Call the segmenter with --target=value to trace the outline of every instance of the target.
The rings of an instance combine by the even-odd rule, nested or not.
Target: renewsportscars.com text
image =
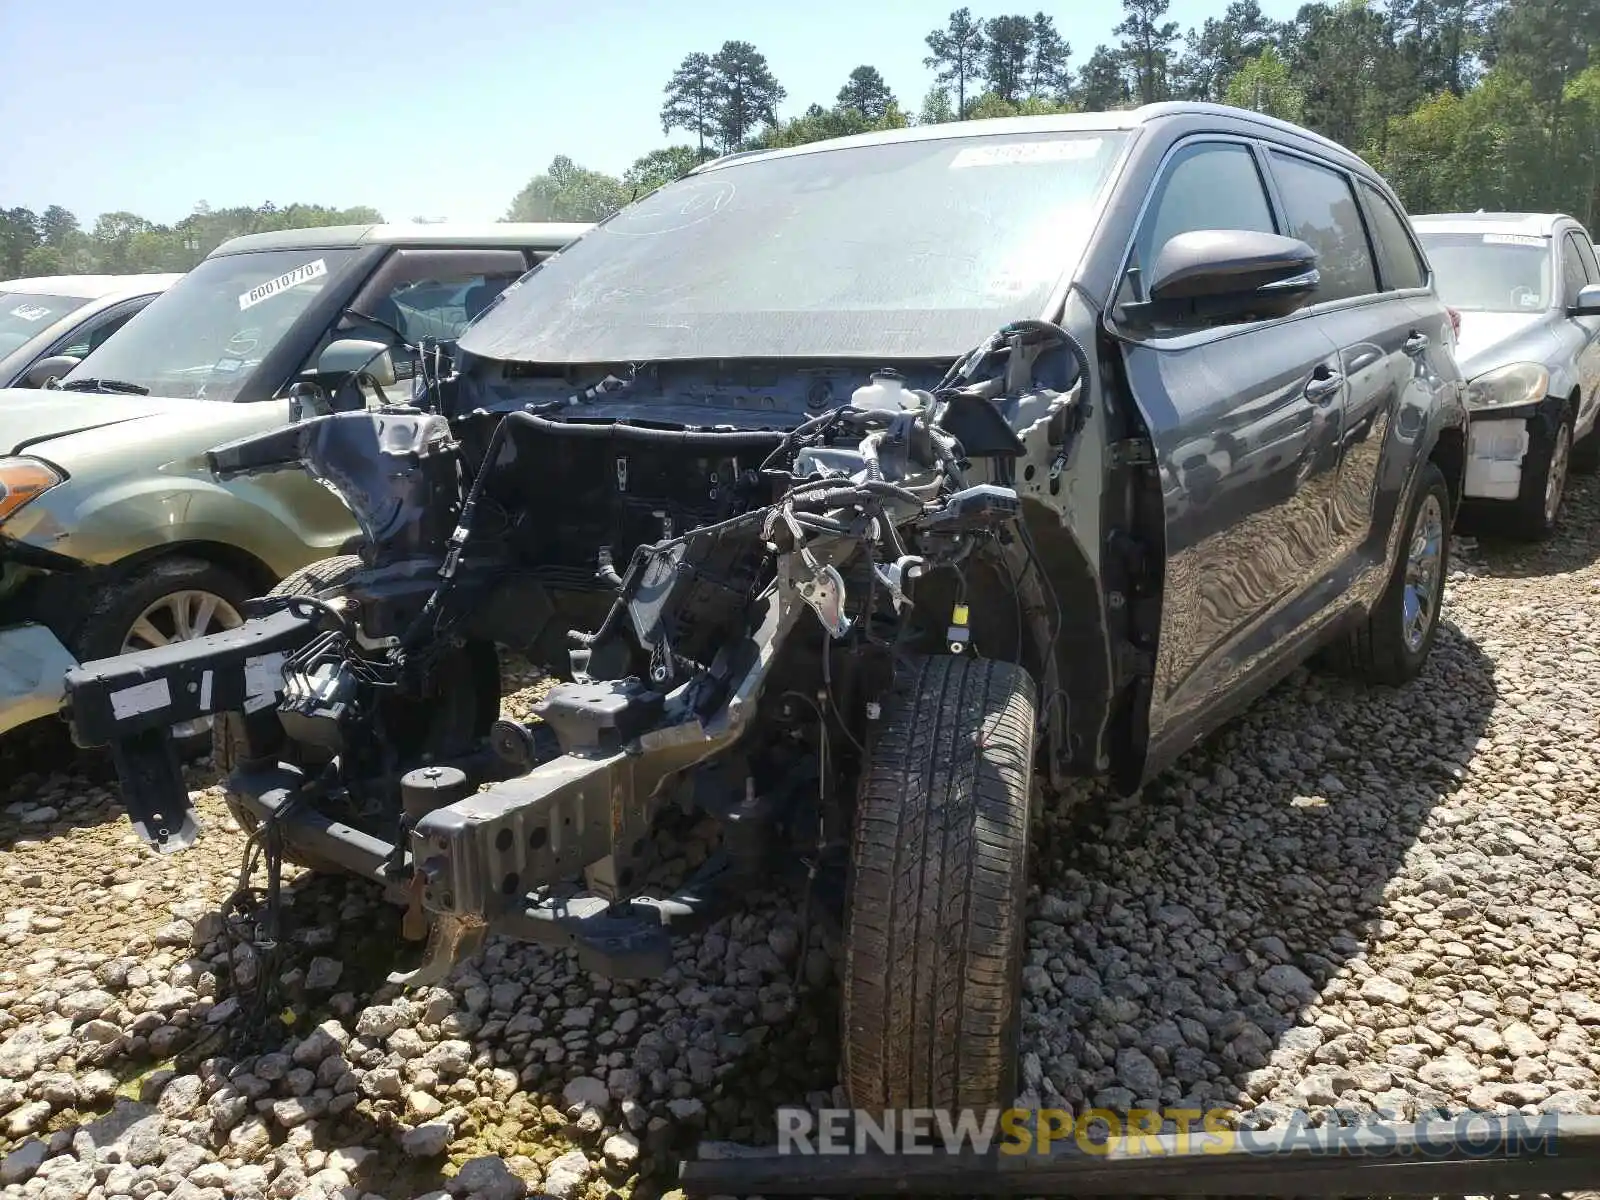
[[[1446,1154],[1556,1153],[1560,1122],[1556,1115],[1466,1113],[1407,1123],[1397,1114],[1370,1111],[1327,1114],[1291,1113],[1287,1122],[1262,1131],[1239,1127],[1240,1115],[1236,1109],[1136,1109],[1123,1113],[1090,1108],[1081,1114],[1062,1109],[955,1110],[913,1109],[881,1111],[783,1108],[777,1111],[778,1152],[807,1155],[967,1153],[971,1154],[1044,1155],[1072,1150],[1095,1155],[1122,1157],[1193,1154],[1281,1154],[1295,1151],[1341,1155],[1374,1156]]]

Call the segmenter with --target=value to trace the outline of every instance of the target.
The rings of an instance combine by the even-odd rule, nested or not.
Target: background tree
[[[1168,62],[1171,46],[1179,34],[1176,22],[1162,20],[1170,8],[1170,0],[1123,0],[1125,19],[1112,31],[1123,39],[1122,46],[1125,58],[1132,68],[1138,93],[1143,103],[1152,103],[1169,95]]]
[[[1033,16],[1027,86],[1029,96],[1064,99],[1071,93],[1071,73],[1068,66],[1071,54],[1071,45],[1057,31],[1053,18],[1042,11]]]
[[[1187,98],[1208,101],[1220,101],[1226,98],[1230,79],[1262,48],[1277,38],[1277,26],[1262,13],[1257,0],[1231,0],[1221,18],[1207,17],[1199,33],[1192,28],[1186,36],[1186,50],[1174,66],[1174,92]]]
[[[514,198],[505,218],[509,221],[599,221],[619,209],[627,200],[621,181],[608,175],[579,166],[568,156],[555,157],[545,172],[534,177]]]
[[[846,83],[839,91],[836,102],[838,107],[856,111],[870,122],[880,121],[897,101],[879,71],[870,65],[861,65],[852,70]]]
[[[1027,92],[1033,34],[1033,24],[1030,18],[1018,14],[990,19],[985,25],[981,71],[988,92],[1014,106]]]
[[[935,71],[937,83],[946,87],[954,86],[956,95],[954,111],[958,118],[966,114],[969,86],[979,75],[983,60],[984,36],[981,23],[974,19],[969,8],[962,8],[951,13],[945,28],[933,31],[926,36],[925,43],[930,52],[923,64]]]
[[[663,133],[668,134],[674,129],[685,129],[696,137],[698,149],[705,152],[708,137],[714,140],[718,131],[716,81],[710,55],[698,52],[687,55],[669,80],[664,90],[666,99],[660,114]]]
[[[929,90],[925,97],[917,118],[918,124],[927,125],[943,123],[956,120],[956,112],[946,88],[936,85]]]
[[[764,56],[749,42],[727,41],[711,60],[718,134],[723,152],[731,152],[742,147],[751,133],[762,124],[776,124],[776,107],[787,94],[772,73]]]
[[[1298,122],[1303,118],[1304,97],[1291,78],[1287,64],[1272,46],[1268,45],[1231,76],[1225,98],[1228,104],[1250,109],[1289,121]]]
[[[1097,46],[1078,76],[1078,98],[1086,111],[1106,111],[1124,107],[1130,103],[1132,94],[1129,88],[1125,56],[1121,51],[1102,45]]]
[[[32,210],[21,207],[0,210],[0,264],[8,278],[20,276],[23,272],[24,258],[40,243],[39,218]]]
[[[678,145],[658,149],[636,159],[623,175],[621,182],[623,191],[632,199],[682,177],[713,155],[710,151],[700,151],[693,147]]]

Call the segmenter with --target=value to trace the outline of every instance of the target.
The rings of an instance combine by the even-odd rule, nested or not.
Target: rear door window
[[[1427,270],[1409,232],[1407,223],[1384,195],[1364,180],[1359,185],[1366,200],[1366,205],[1373,227],[1374,239],[1378,247],[1386,291],[1423,287],[1427,280]]]
[[[1592,257],[1592,249],[1575,233],[1569,232],[1564,240],[1563,255],[1563,272],[1565,299],[1568,304],[1575,304],[1579,291],[1594,278],[1587,259]],[[1584,253],[1585,249],[1589,251],[1588,257]]]
[[[1368,295],[1377,292],[1376,270],[1363,221],[1348,179],[1342,173],[1297,156],[1274,150],[1268,152],[1285,209],[1291,235],[1309,244],[1317,254],[1321,281],[1315,299],[1320,303]]]

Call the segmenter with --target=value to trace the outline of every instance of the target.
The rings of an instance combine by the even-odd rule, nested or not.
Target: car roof
[[[207,257],[275,250],[354,248],[372,245],[448,248],[530,248],[555,251],[566,246],[593,227],[585,223],[522,222],[498,222],[477,224],[379,224],[312,227],[243,235],[222,243]]]
[[[1241,124],[1292,136],[1312,144],[1349,167],[1359,167],[1364,174],[1374,174],[1358,156],[1336,142],[1303,127],[1250,110],[1215,103],[1168,101],[1123,110],[957,121],[865,133],[773,150],[737,152],[714,159],[696,169],[695,174],[713,171],[736,162],[764,158],[777,158],[848,147],[980,136],[1000,136],[1057,132],[1114,132],[1130,130],[1178,118],[1213,118],[1220,130]]]
[[[182,277],[182,273],[152,273],[124,275],[71,275],[23,278],[0,281],[0,291],[90,299],[98,299],[115,295],[143,295],[162,291]]]
[[[1479,211],[1468,213],[1447,213],[1413,214],[1412,221],[1419,232],[1454,233],[1481,233],[1490,232],[1545,237],[1552,236],[1559,225],[1575,222],[1573,217],[1559,213],[1495,212]]]

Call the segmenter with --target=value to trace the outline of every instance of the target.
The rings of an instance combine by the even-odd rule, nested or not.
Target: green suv
[[[287,424],[296,408],[319,407],[353,380],[373,399],[403,399],[439,343],[449,343],[510,284],[586,231],[585,225],[500,223],[473,227],[378,225],[295,230],[241,237],[225,243],[83,361],[62,358],[59,379],[43,390],[0,389],[0,733],[58,712],[64,672],[74,663],[220,631],[241,624],[245,602],[308,562],[339,552],[356,540],[356,523],[342,500],[298,470],[220,482],[206,469],[204,452],[222,443]],[[191,749],[207,744],[204,722],[176,731]]]

